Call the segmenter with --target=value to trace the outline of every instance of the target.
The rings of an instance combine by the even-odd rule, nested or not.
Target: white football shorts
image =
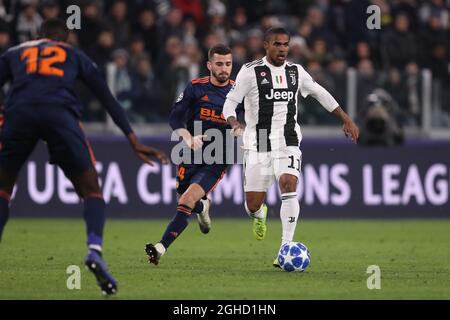
[[[299,178],[301,169],[302,153],[298,147],[292,146],[283,149],[269,152],[259,152],[251,150],[246,150],[244,153],[243,165],[244,177],[244,192],[267,192],[268,188],[273,184],[274,180],[278,181],[283,174],[289,174]]]

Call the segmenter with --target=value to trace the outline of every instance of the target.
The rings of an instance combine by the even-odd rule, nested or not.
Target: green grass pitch
[[[450,299],[450,220],[399,220],[395,221],[379,220],[302,220],[297,228],[296,239],[306,244],[311,251],[312,263],[304,273],[286,273],[271,266],[280,244],[281,226],[277,218],[269,221],[267,238],[260,243],[252,238],[251,221],[246,219],[229,220],[221,219],[214,220],[211,232],[207,235],[200,234],[195,217],[187,229],[173,245],[157,267],[147,264],[143,248],[146,242],[159,240],[168,220],[108,220],[105,233],[104,256],[119,283],[119,294],[108,299],[338,299]],[[3,241],[0,245],[0,299],[103,299],[93,277],[83,266],[85,251],[84,224],[82,220],[26,219],[12,219],[6,228]],[[66,286],[68,275],[65,271],[69,265],[81,265],[81,290],[68,290]],[[369,265],[378,265],[381,269],[381,290],[368,290],[366,283],[369,276],[366,272]]]

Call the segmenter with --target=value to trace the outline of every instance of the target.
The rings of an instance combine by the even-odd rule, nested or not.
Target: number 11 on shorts
[[[290,169],[294,169],[298,171],[300,171],[301,163],[300,159],[295,159],[294,155],[290,155],[292,156],[289,156],[290,161],[291,159],[291,163],[289,167]],[[294,166],[297,162],[297,168]]]

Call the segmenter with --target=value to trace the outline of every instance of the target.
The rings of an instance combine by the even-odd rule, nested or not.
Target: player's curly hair
[[[65,22],[59,19],[48,19],[42,23],[40,31],[40,36],[41,38],[45,38],[57,41],[66,41],[68,37],[69,33]]]

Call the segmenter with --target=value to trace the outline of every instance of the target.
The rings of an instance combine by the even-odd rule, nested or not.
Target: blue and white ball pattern
[[[280,266],[284,271],[291,272],[295,271],[300,272],[304,271],[310,263],[311,257],[309,252],[306,246],[299,242],[289,242],[281,246],[278,256],[278,262]]]

